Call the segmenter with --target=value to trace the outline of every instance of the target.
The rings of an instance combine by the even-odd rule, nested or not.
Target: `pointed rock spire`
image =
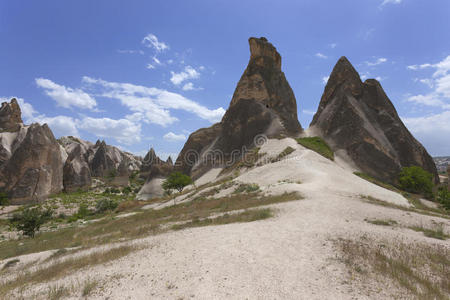
[[[311,131],[321,136],[332,146],[333,150],[343,150],[358,168],[363,172],[385,182],[396,184],[398,174],[402,167],[415,165],[423,168],[434,175],[437,183],[438,177],[434,162],[423,146],[415,139],[401,121],[392,103],[389,99],[378,81],[371,79],[362,82],[357,72],[346,58],[342,57],[338,61],[331,74],[320,102],[318,110],[311,123]]]
[[[10,102],[2,102],[0,110],[0,130],[5,131],[19,131],[20,127],[23,122],[21,116],[21,110],[19,105],[16,99],[12,98]]]

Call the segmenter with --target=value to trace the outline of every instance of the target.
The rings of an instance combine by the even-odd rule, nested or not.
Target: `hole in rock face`
[[[269,106],[270,105],[266,104],[266,108],[269,108]]]

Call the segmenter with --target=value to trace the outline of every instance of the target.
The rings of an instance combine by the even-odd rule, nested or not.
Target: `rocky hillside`
[[[330,144],[333,149],[349,159],[363,172],[380,180],[394,184],[397,184],[397,176],[402,167],[415,165],[423,168],[433,174],[436,182],[439,182],[436,167],[431,157],[426,150],[411,134],[400,119],[392,103],[377,80],[371,79],[362,82],[358,73],[346,58],[342,56],[335,66],[331,74],[320,102],[319,107],[310,125],[310,133],[320,135]]]
[[[72,191],[80,188],[84,189],[90,187],[91,183],[91,177],[124,176],[128,176],[135,171],[139,171],[142,163],[142,158],[121,150],[116,147],[108,145],[103,141],[98,140],[95,144],[72,136],[59,138],[58,141],[63,147],[68,157],[64,166],[64,189],[67,191]]]
[[[2,131],[0,133],[0,188],[3,193],[6,193],[12,204],[20,204],[40,201],[43,200],[51,194],[60,192],[63,188],[63,165],[65,158],[64,152],[58,143],[49,127],[45,124],[42,126],[36,123],[28,126],[24,125],[21,118],[21,111],[16,99],[12,99],[10,103],[3,102],[0,111],[0,127]]]
[[[24,125],[21,116],[21,111],[16,99],[12,99],[10,103],[4,102],[0,109],[0,191],[6,194],[10,200],[11,204],[23,204],[45,200],[49,195],[61,192],[62,190],[71,191],[90,187],[92,177],[103,177],[111,175],[118,176],[129,176],[132,172],[140,169],[142,159],[130,153],[125,152],[102,141],[93,144],[75,137],[64,137],[56,140],[51,130],[46,124],[42,125],[36,123],[29,125]]]

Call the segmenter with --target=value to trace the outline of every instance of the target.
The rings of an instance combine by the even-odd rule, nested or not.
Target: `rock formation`
[[[153,148],[151,148],[144,158],[142,164],[140,172],[141,178],[145,178],[146,182],[138,193],[137,198],[142,200],[157,197],[163,196],[163,190],[161,184],[166,177],[172,172],[174,168],[172,160],[170,157],[165,161],[161,160],[156,154]]]
[[[10,103],[6,102],[3,102],[0,109],[0,131],[3,132],[5,131],[14,132],[18,131],[23,123],[21,116],[21,110],[17,101],[14,97]]]
[[[37,123],[27,126],[23,126],[20,112],[20,108],[15,99],[11,99],[11,103],[3,103],[0,112],[1,126],[4,131],[0,133],[0,189],[7,194],[12,204],[21,204],[41,201],[51,194],[57,193],[61,191],[63,187],[63,156],[60,146],[54,137],[49,127],[45,124],[41,126]]]
[[[64,148],[68,155],[64,169],[64,186],[65,190],[69,191],[80,188],[88,188],[91,184],[91,177],[103,177],[111,175],[127,177],[134,171],[138,171],[141,166],[141,158],[127,152],[122,151],[116,147],[108,145],[103,141],[98,140],[95,144],[72,136],[59,138],[59,142]]]
[[[176,163],[176,169],[191,175],[195,178],[201,175],[213,166],[219,166],[230,159],[234,153],[238,152],[242,155],[243,147],[250,148],[255,146],[255,137],[261,134],[271,137],[283,135],[288,136],[296,136],[303,130],[298,121],[296,100],[294,94],[281,70],[281,57],[274,46],[263,38],[249,38],[250,52],[250,60],[246,69],[240,79],[232,98],[230,105],[221,122],[210,127],[196,131],[189,138],[179,156]],[[222,157],[218,160],[215,154],[211,157],[210,153],[219,153]]]
[[[88,189],[91,185],[91,173],[88,162],[86,157],[87,153],[85,148],[81,144],[77,144],[74,148],[69,154],[64,166],[63,173],[63,183],[65,191],[69,192],[78,190],[79,189]]]
[[[337,63],[333,70],[326,86],[317,111],[310,125],[310,131],[324,138],[335,151],[343,151],[361,171],[380,180],[394,184],[397,184],[397,176],[402,167],[415,165],[423,168],[434,175],[435,180],[439,180],[434,162],[425,149],[411,134],[400,119],[393,105],[377,80],[369,79],[363,83],[358,73],[346,58],[342,56]]]

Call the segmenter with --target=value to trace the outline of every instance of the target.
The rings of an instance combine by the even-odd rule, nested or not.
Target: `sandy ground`
[[[78,272],[53,283],[69,285],[83,280],[88,276],[100,280],[102,286],[89,299],[379,299],[390,298],[392,291],[376,284],[365,288],[348,280],[346,267],[338,260],[338,255],[332,241],[338,238],[357,238],[363,236],[396,241],[437,243],[450,247],[449,242],[425,238],[424,234],[400,227],[379,226],[368,223],[364,219],[393,219],[403,226],[443,224],[446,232],[450,230],[449,220],[366,203],[360,196],[367,195],[398,205],[409,206],[408,201],[400,195],[372,184],[354,175],[346,168],[298,145],[293,139],[271,140],[259,150],[268,153],[267,157],[275,157],[288,145],[297,150],[281,161],[261,166],[240,175],[235,181],[259,184],[263,192],[274,194],[292,191],[300,192],[306,199],[273,205],[278,210],[276,217],[262,221],[187,229],[146,238],[135,242],[148,247],[111,263]],[[30,287],[29,292],[45,291],[49,284]]]

